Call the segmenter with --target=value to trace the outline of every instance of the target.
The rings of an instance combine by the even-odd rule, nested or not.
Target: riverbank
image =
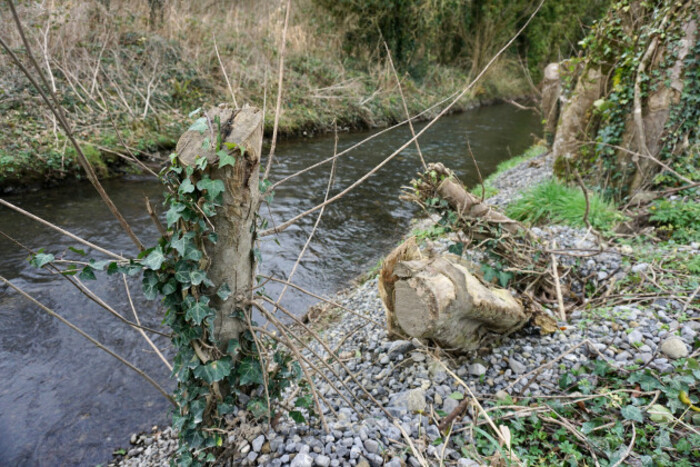
[[[18,13],[35,56],[40,56],[42,71],[62,106],[80,144],[99,176],[106,177],[141,170],[130,160],[136,157],[156,165],[166,158],[189,123],[188,114],[196,109],[230,101],[266,109],[265,134],[272,135],[276,110],[278,70],[286,11],[274,3],[241,2],[231,9],[225,2],[214,5],[149,3],[121,0],[43,8],[34,4],[18,5]],[[347,33],[319,1],[303,0],[295,3],[288,24],[278,134],[281,138],[305,136],[331,131],[337,126],[340,131],[381,128],[406,119],[406,113],[426,119],[435,116],[440,108],[422,112],[463,88],[481,69],[484,60],[506,40],[499,36],[479,40],[481,59],[456,56],[442,61],[426,51],[410,60],[389,62],[379,41],[368,44],[347,43]],[[73,150],[40,96],[4,53],[0,58],[0,192],[54,185],[83,177]],[[544,47],[526,66],[510,52],[495,62],[485,77],[452,109],[458,112],[495,99],[512,99],[537,93],[530,72],[537,74],[547,59]],[[24,45],[14,28],[8,28],[8,43],[23,59]],[[164,8],[156,25],[148,6]],[[508,13],[519,17],[517,10],[530,8],[526,1]],[[10,14],[2,9],[3,20],[12,25]],[[537,41],[551,41],[555,38],[536,35]],[[158,152],[161,157],[148,161]],[[553,26],[543,17],[548,29]]]
[[[658,274],[658,257],[663,257],[662,266],[670,269],[669,254],[687,258],[700,256],[700,244],[655,244],[649,235],[646,249],[629,240],[601,242],[593,232],[561,225],[550,225],[534,230],[545,240],[555,239],[560,247],[592,252],[584,258],[556,255],[559,263],[579,268],[586,282],[571,285],[573,290],[596,292],[588,302],[576,309],[554,334],[543,335],[532,326],[493,343],[492,348],[452,357],[419,341],[389,341],[384,324],[385,316],[374,278],[336,298],[338,304],[358,314],[334,310],[337,319],[311,318],[311,324],[345,364],[332,365],[343,385],[336,387],[319,380],[318,393],[329,402],[323,407],[331,433],[282,419],[273,431],[247,423],[248,415],[240,410],[231,421],[226,462],[233,465],[358,466],[478,465],[502,461],[505,447],[494,440],[495,436],[477,405],[477,399],[495,423],[506,425],[514,454],[522,461],[555,465],[603,456],[609,462],[661,463],[672,460],[680,465],[691,465],[699,421],[688,404],[698,404],[691,389],[698,385],[697,362],[697,337],[700,330],[700,310],[692,287],[697,287],[698,271],[673,271],[688,277],[681,293],[632,294],[628,284],[670,287],[667,276]],[[166,465],[177,443],[171,430],[157,430],[131,439],[132,445],[113,464],[117,465]],[[504,206],[523,194],[519,191],[508,191],[508,180],[545,180],[552,176],[549,155],[540,153],[503,172],[491,182],[502,189],[494,200]],[[363,394],[360,384],[388,413],[364,400],[371,412],[360,417],[343,399]],[[445,251],[451,242],[450,237],[425,235],[424,250]],[[457,410],[450,434],[441,433],[437,426],[440,420]],[[479,262],[481,252],[467,251],[466,258]],[[310,347],[324,359],[326,351],[314,342]]]

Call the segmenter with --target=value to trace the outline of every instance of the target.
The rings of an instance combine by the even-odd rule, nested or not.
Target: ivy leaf
[[[188,288],[191,282],[190,279],[191,268],[189,264],[185,261],[180,261],[176,264],[176,268],[174,277],[176,281],[182,284]]]
[[[166,216],[167,226],[170,227],[182,217],[182,212],[186,209],[186,205],[180,203],[174,202],[168,210]]]
[[[464,395],[462,393],[456,392],[452,392],[448,397],[453,399],[456,400],[460,400],[464,399]]]
[[[213,313],[213,310],[207,306],[209,301],[208,297],[201,297],[198,301],[194,302],[186,311],[185,318],[199,325],[203,322],[202,321]]]
[[[240,343],[238,339],[231,339],[229,342],[227,349],[227,354],[231,355],[232,356],[237,354],[241,347]]]
[[[252,414],[256,418],[261,418],[267,414],[267,406],[264,400],[260,398],[252,398],[248,403],[246,407]]]
[[[232,166],[233,167],[235,166],[236,158],[233,156],[229,155],[226,151],[222,150],[221,150],[216,153],[219,158],[219,163],[218,168],[220,169],[228,165]]]
[[[171,248],[175,249],[180,256],[184,256],[187,247],[191,239],[195,234],[192,232],[188,232],[177,238],[171,239],[170,244]]]
[[[68,249],[73,252],[81,256],[85,256],[86,254],[86,252],[84,250],[69,246]]]
[[[203,416],[204,411],[206,407],[206,401],[201,399],[191,401],[189,409],[190,409],[189,414],[193,419],[194,423],[198,424],[202,422]]]
[[[238,367],[237,372],[240,379],[239,384],[243,386],[251,384],[262,384],[263,380],[262,373],[259,362],[255,359],[251,357],[247,357],[242,361]]]
[[[207,277],[205,271],[201,270],[197,269],[199,270],[194,270],[190,272],[190,281],[193,285],[197,286],[206,281]]]
[[[301,412],[294,410],[293,411],[289,411],[289,415],[296,423],[301,424],[306,422],[305,418]]]
[[[195,188],[194,184],[193,184],[189,178],[187,178],[183,180],[178,189],[178,192],[182,194],[186,194],[194,192]]]
[[[95,270],[102,271],[107,265],[111,264],[111,260],[106,260],[98,261],[91,259],[89,262],[90,267]]]
[[[149,300],[155,299],[158,295],[158,283],[159,283],[157,275],[154,271],[146,270],[142,281],[142,289],[145,297]]]
[[[159,270],[166,258],[162,249],[160,246],[154,248],[142,262],[142,265],[150,269],[155,270]]]
[[[298,408],[305,408],[309,409],[312,407],[313,401],[310,395],[306,395],[298,397],[295,401],[295,405],[294,406]]]
[[[639,422],[643,424],[643,416],[641,410],[637,407],[633,405],[629,405],[622,408],[621,411],[622,414],[625,419]]]
[[[463,252],[464,248],[464,244],[460,242],[452,244],[448,248],[448,252],[456,255],[457,256],[461,256]]]
[[[214,180],[210,178],[202,178],[196,185],[198,190],[207,192],[207,198],[211,201],[215,200],[221,192],[222,193],[225,189],[225,184],[220,180]]]
[[[217,291],[217,295],[222,301],[226,301],[230,296],[232,292],[231,291],[229,286],[227,283],[223,283],[218,289]]]
[[[201,134],[208,129],[207,121],[206,117],[199,117],[188,129],[188,131],[197,131]]]
[[[194,375],[210,384],[221,380],[230,375],[232,368],[232,364],[229,358],[225,358],[213,361],[204,365],[202,365],[194,369]]]
[[[164,284],[161,290],[161,293],[165,296],[169,295],[177,291],[177,284],[176,280],[171,278],[168,282]]]
[[[39,252],[33,256],[30,260],[30,264],[35,267],[40,268],[49,263],[54,262],[55,258],[53,254],[47,254]]]
[[[95,276],[93,268],[89,266],[85,266],[81,272],[78,277],[82,280],[96,280],[96,276]]]

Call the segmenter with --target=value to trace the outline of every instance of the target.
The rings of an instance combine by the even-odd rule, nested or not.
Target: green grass
[[[584,218],[586,207],[586,201],[583,193],[579,188],[569,187],[555,180],[550,180],[537,185],[523,194],[523,197],[509,204],[505,213],[512,218],[533,225],[545,222],[561,223],[575,227],[585,227]],[[593,227],[603,232],[612,230],[616,224],[623,219],[622,214],[617,211],[612,203],[605,200],[597,193],[589,191],[590,208],[588,218]]]
[[[536,144],[527,149],[524,153],[520,155],[499,163],[495,171],[484,180],[485,193],[484,198],[488,198],[497,194],[499,190],[492,185],[496,178],[506,171],[515,167],[526,161],[539,156],[546,152],[547,149],[545,145]],[[481,196],[482,192],[482,186],[478,185],[471,190],[472,193],[477,196]]]

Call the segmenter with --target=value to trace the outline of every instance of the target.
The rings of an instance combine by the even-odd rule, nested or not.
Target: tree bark
[[[261,110],[251,107],[235,110],[225,105],[208,110],[205,116],[210,124],[210,131],[186,131],[177,144],[177,152],[181,165],[186,167],[195,164],[198,157],[207,157],[211,179],[221,179],[226,184],[221,207],[217,208],[217,215],[210,218],[218,238],[217,243],[205,245],[208,258],[208,275],[217,290],[225,282],[233,293],[225,302],[213,293],[211,305],[216,311],[215,326],[215,338],[224,348],[231,339],[237,338],[247,324],[233,316],[237,310],[247,310],[252,296],[256,263],[253,251],[255,238],[255,221],[260,202],[259,183],[259,170],[263,131]],[[214,147],[218,130],[221,134],[222,143],[235,143],[235,164],[218,168],[218,158],[215,149],[202,149],[208,139]],[[227,152],[231,151],[222,144]]]

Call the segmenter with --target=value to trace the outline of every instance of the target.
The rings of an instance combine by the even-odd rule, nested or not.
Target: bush
[[[523,194],[523,197],[509,204],[505,212],[511,218],[531,224],[547,222],[561,223],[576,227],[585,227],[584,216],[586,209],[586,201],[583,192],[578,188],[569,187],[555,180],[550,180],[537,185]],[[597,193],[589,192],[589,210],[588,219],[593,227],[602,231],[610,231],[624,217],[617,211],[612,203],[605,200]]]
[[[681,243],[688,243],[696,241],[700,241],[700,203],[697,202],[671,201],[665,199],[657,201],[650,207],[651,215],[650,220],[658,225],[659,230],[669,235],[670,238]]]

